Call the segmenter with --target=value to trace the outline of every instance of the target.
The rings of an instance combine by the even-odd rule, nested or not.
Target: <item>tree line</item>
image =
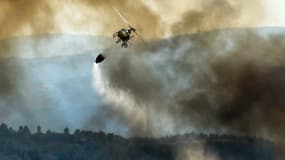
[[[283,159],[282,152],[282,147],[267,140],[261,138],[249,137],[240,137],[231,135],[205,134],[196,134],[194,133],[157,138],[143,137],[137,137],[127,138],[110,133],[105,133],[101,131],[97,132],[92,131],[76,130],[71,134],[67,127],[60,133],[54,132],[50,130],[43,132],[40,126],[38,126],[36,132],[32,133],[28,126],[21,126],[16,130],[3,123],[0,126],[0,159],[3,160],[98,160],[131,160],[135,159],[142,160],[172,160],[177,159],[182,149],[188,148],[194,151],[201,150],[203,154],[213,154],[222,160],[279,160]]]

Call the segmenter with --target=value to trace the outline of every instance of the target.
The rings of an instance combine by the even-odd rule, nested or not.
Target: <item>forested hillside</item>
[[[185,156],[199,156],[206,157],[210,156],[216,159],[227,160],[273,160],[282,159],[281,151],[281,147],[267,140],[256,138],[229,136],[227,135],[215,135],[189,134],[174,136],[159,138],[126,138],[108,133],[76,130],[74,133],[70,133],[68,128],[64,128],[63,133],[56,133],[49,130],[43,133],[38,125],[36,133],[31,133],[30,129],[26,126],[20,126],[18,130],[15,130],[3,123],[0,127],[0,159],[3,160],[83,160],[91,160],[95,159],[102,160],[108,160],[115,159],[119,160],[136,159],[152,160],[157,159],[185,159]]]

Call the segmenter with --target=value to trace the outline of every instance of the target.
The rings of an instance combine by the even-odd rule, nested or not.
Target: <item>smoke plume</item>
[[[239,1],[229,0],[206,0],[191,2],[186,0],[172,1],[141,1],[123,0],[119,1],[111,0],[67,0],[63,1],[35,0],[17,0],[13,1],[5,0],[0,1],[0,21],[1,25],[0,34],[0,39],[8,38],[14,36],[30,35],[48,33],[68,33],[106,35],[110,36],[118,30],[126,26],[114,11],[113,7],[117,8],[129,22],[141,33],[143,37],[152,39],[164,37],[167,35],[179,35],[187,33],[192,33],[202,31],[207,31],[219,28],[240,27],[257,26],[264,17],[264,7],[262,1],[254,0],[249,1],[243,0]]]
[[[66,3],[44,0],[40,1],[32,0],[27,1],[19,0],[12,1],[4,0],[0,2],[1,14],[0,20],[1,24],[0,35],[1,39],[16,35],[71,31],[80,32],[84,29],[90,28],[100,32],[95,34],[110,35],[125,25],[120,20],[111,7],[116,7],[126,18],[144,37],[153,39],[144,46],[138,45],[125,50],[114,47],[106,50],[107,60],[103,65],[93,67],[94,87],[101,95],[108,109],[102,107],[102,114],[96,113],[90,122],[81,124],[76,126],[91,126],[95,120],[101,121],[95,126],[103,126],[106,121],[102,115],[111,116],[114,121],[127,128],[127,135],[164,135],[196,130],[201,131],[224,132],[251,135],[281,137],[285,134],[282,128],[284,110],[282,106],[283,81],[284,45],[283,35],[265,34],[250,30],[242,31],[218,31],[196,34],[191,36],[182,34],[211,30],[219,28],[250,26],[257,24],[263,17],[263,7],[260,1],[207,0],[193,3],[176,17],[177,21],[169,24],[163,21],[164,13],[158,9],[160,5],[168,5],[167,2],[159,2],[152,6],[148,2],[124,0],[119,2],[112,0],[104,1],[100,0],[66,1]],[[0,82],[2,106],[11,105],[12,101],[15,106],[19,106],[10,95],[17,92],[17,97],[26,97],[17,84],[27,77],[29,69],[22,66],[22,62],[14,58],[12,66],[4,57],[24,57],[28,53],[35,57],[50,56],[55,56],[53,49],[61,45],[61,41],[54,41],[48,38],[41,42],[48,44],[55,43],[43,49],[40,41],[30,45],[28,50],[22,49],[18,43],[11,43],[7,40],[1,42],[1,59],[0,63],[2,77]],[[70,55],[68,48],[74,49],[78,53],[84,46],[69,45],[62,48],[60,55]],[[56,90],[46,96],[47,104],[53,104]],[[163,40],[158,40],[166,34],[171,35],[183,35]],[[30,116],[31,111],[23,108],[23,112]],[[180,7],[174,8],[168,12],[175,13]],[[40,52],[45,49],[51,51],[46,54]],[[183,5],[185,1],[179,1],[177,5]],[[67,99],[74,97],[73,92]],[[92,106],[91,101],[85,106]],[[68,10],[75,11],[76,16]],[[37,79],[30,78],[32,83]]]
[[[194,8],[189,10],[184,13],[181,20],[172,25],[172,32],[176,34],[194,33],[196,32],[207,31],[221,28],[244,27],[254,26],[258,24],[264,17],[264,8],[261,2],[257,0],[249,1],[243,0],[239,1],[229,0],[209,0],[205,1],[201,1],[196,4]]]
[[[11,36],[17,36],[25,34],[41,33],[45,33],[54,29],[53,16],[54,18],[53,11],[48,2],[49,1],[43,0],[38,1],[36,0],[17,0],[13,1],[7,0],[2,0],[0,3],[0,22],[1,26],[0,33],[0,39],[7,38]]]
[[[195,34],[190,36],[181,36],[161,41],[150,42],[144,47],[138,45],[128,49],[110,49],[105,52],[111,58],[103,64],[94,68],[93,74],[96,88],[102,96],[106,103],[122,123],[127,123],[129,135],[151,135],[156,136],[168,134],[182,133],[188,131],[195,131],[225,133],[276,138],[283,138],[285,131],[281,126],[284,122],[284,102],[283,98],[285,76],[283,76],[284,68],[284,34],[269,32],[273,29],[254,30],[246,29],[244,30],[223,30],[206,33]]]

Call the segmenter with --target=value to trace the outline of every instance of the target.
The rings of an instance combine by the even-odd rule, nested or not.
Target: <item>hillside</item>
[[[202,156],[206,159],[214,158],[221,160],[276,160],[280,159],[280,149],[273,143],[263,139],[244,137],[240,137],[224,135],[215,135],[189,134],[159,138],[125,138],[113,134],[101,132],[83,131],[77,130],[73,133],[69,133],[69,129],[65,128],[63,133],[57,133],[49,130],[43,134],[39,126],[37,133],[32,134],[27,126],[20,126],[17,131],[10,128],[5,124],[0,125],[0,159],[3,160],[51,160],[86,160],[90,159],[95,160],[110,160],[115,159],[119,160],[134,159],[141,159],[154,160],[161,159],[165,160],[180,159],[185,159],[185,156],[190,156],[195,159],[195,156]],[[186,152],[191,154],[185,155],[185,150]]]

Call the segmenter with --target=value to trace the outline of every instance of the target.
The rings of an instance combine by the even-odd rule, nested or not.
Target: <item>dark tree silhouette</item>
[[[37,134],[40,134],[38,135],[42,134],[41,126],[38,125],[37,128]]]
[[[69,129],[67,128],[64,129],[64,134],[67,135],[71,134],[69,133]]]
[[[194,152],[198,150],[202,150],[202,153],[206,155],[210,153],[217,156],[221,160],[280,160],[284,159],[284,145],[276,144],[264,139],[247,137],[239,137],[231,135],[221,135],[211,134],[207,135],[194,133],[167,137],[155,138],[131,138],[127,139],[111,133],[106,134],[101,131],[97,132],[89,131],[75,130],[73,134],[71,134],[68,128],[65,128],[62,133],[53,132],[49,130],[45,133],[41,133],[41,127],[37,126],[37,131],[33,134],[27,126],[20,126],[17,132],[10,128],[5,124],[0,124],[0,160],[97,160],[109,160],[113,159],[120,160],[132,159],[147,160],[158,160],[156,159],[170,160],[179,159],[180,153],[186,147]],[[197,142],[203,142],[203,147],[197,144]]]

